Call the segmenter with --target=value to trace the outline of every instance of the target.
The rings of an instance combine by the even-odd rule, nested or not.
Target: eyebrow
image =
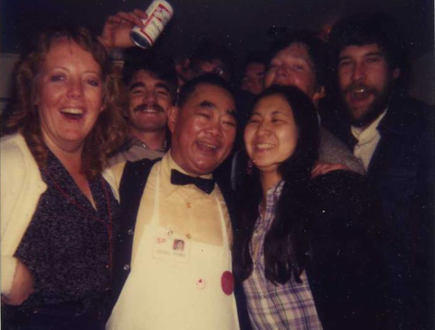
[[[212,109],[216,108],[216,105],[213,103],[209,101],[205,100],[199,103],[199,107],[203,108],[207,108]]]
[[[370,52],[364,55],[364,57],[371,56],[378,56],[385,57],[385,53],[381,51],[373,51],[375,52]],[[346,59],[352,58],[352,56],[348,55],[342,55],[344,56],[340,56],[339,59],[340,61]]]
[[[282,115],[287,116],[286,112],[277,110],[271,113],[272,117],[274,115]],[[263,117],[262,116],[262,114],[258,113],[260,112],[254,111],[252,112],[250,117],[257,116]]]
[[[168,84],[167,84],[163,82],[158,82],[160,83],[156,83],[155,87],[158,88],[162,88],[166,90],[168,92],[170,92],[170,88],[169,88]],[[138,87],[145,87],[145,84],[142,82],[137,82],[133,84],[129,87],[129,89],[130,91]]]
[[[315,64],[310,56],[307,58],[303,56],[296,56],[292,55],[291,58],[299,63],[305,63],[309,66],[314,70],[316,69],[316,65]],[[272,59],[266,69],[264,73],[266,74],[267,72],[272,66],[277,65],[276,61],[277,62],[280,64],[286,61],[284,60],[286,59],[279,58],[281,59]]]
[[[60,70],[68,73],[71,70],[66,67],[61,65],[53,67],[49,68],[48,68],[44,66],[42,67],[41,72],[41,73],[46,74],[52,73],[53,71]],[[101,79],[102,77],[102,72],[99,70],[96,71],[92,69],[84,71],[84,74],[93,74],[98,75]]]
[[[217,105],[209,101],[205,100],[199,103],[199,107],[204,108],[211,109],[215,109]],[[227,114],[235,118],[236,118],[236,111],[233,109],[230,108],[226,110],[226,114]]]
[[[140,82],[135,82],[137,83],[132,84],[129,88],[130,91],[138,87],[145,87],[144,83]]]
[[[277,110],[273,112],[272,111],[271,115],[282,115],[286,116],[288,115],[287,111],[283,111]]]
[[[169,92],[170,92],[170,90],[169,85],[163,82],[160,82],[156,84],[156,87],[159,88],[163,88]]]
[[[370,56],[378,56],[385,57],[385,53],[381,51],[377,51],[375,52],[370,52],[365,55],[365,57]]]

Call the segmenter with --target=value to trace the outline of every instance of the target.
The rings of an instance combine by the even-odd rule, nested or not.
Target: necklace
[[[52,176],[47,167],[44,167],[42,170],[50,179],[53,183],[56,189],[72,204],[80,210],[85,213],[93,219],[103,224],[107,231],[109,242],[109,263],[110,277],[112,277],[113,261],[113,224],[112,211],[109,194],[107,187],[103,178],[100,179],[101,183],[104,193],[109,221],[109,224],[99,217],[91,213],[82,206],[60,186],[53,176]]]

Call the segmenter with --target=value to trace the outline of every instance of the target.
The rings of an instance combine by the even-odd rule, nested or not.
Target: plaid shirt
[[[322,328],[316,309],[305,271],[301,276],[302,283],[297,283],[293,277],[285,284],[276,286],[267,280],[265,276],[264,253],[264,240],[267,232],[273,222],[276,209],[276,205],[283,188],[284,183],[283,181],[274,187],[268,190],[266,198],[266,210],[263,218],[261,208],[259,206],[259,217],[256,222],[255,229],[251,242],[251,253],[253,260],[253,271],[251,275],[243,284],[247,299],[250,318],[253,328],[257,330],[275,330],[279,329],[304,330],[321,330]]]

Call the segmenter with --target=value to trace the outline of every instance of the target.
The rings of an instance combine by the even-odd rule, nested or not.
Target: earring
[[[253,169],[254,161],[251,159],[249,159],[247,165],[246,172],[248,175],[252,175],[253,171]]]

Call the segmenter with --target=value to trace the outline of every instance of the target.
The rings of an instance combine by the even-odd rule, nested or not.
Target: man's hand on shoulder
[[[146,19],[147,15],[143,10],[136,9],[132,12],[127,13],[125,12],[119,12],[115,15],[110,16],[106,19],[101,36],[98,37],[99,41],[103,44],[106,49],[117,48],[128,48],[134,46],[134,44],[131,40],[130,33],[133,27],[137,25],[137,26],[142,27],[143,25],[142,19]]]
[[[319,161],[317,161],[313,168],[312,173],[311,171],[312,178],[315,178],[321,175],[327,174],[328,173],[332,171],[340,170],[344,170],[351,171],[348,167],[342,164],[334,163],[330,163]]]

